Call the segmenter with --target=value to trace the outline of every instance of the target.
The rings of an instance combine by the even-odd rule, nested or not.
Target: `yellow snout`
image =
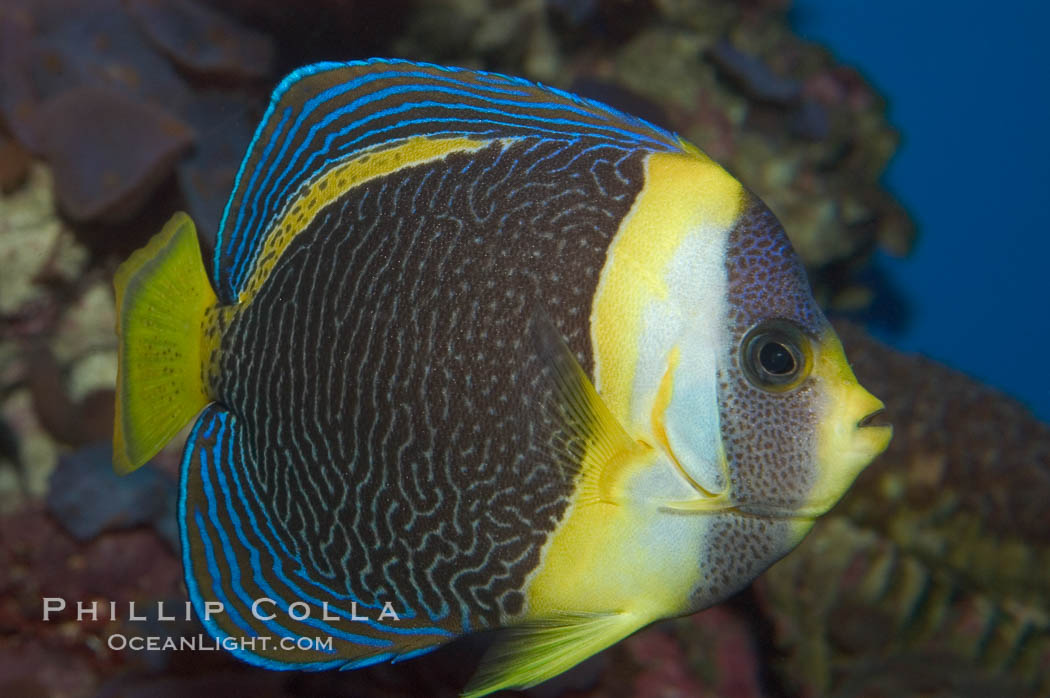
[[[892,426],[871,424],[872,418],[884,409],[883,403],[859,384],[849,365],[838,337],[830,329],[817,347],[813,375],[824,395],[824,410],[817,436],[816,463],[816,480],[812,488],[804,514],[815,517],[829,510],[845,493],[862,470],[887,447],[892,436]]]

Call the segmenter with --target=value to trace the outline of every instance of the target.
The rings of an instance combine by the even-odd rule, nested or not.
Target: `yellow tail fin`
[[[123,474],[133,471],[151,458],[210,401],[203,378],[202,323],[206,309],[218,303],[204,268],[194,223],[186,214],[177,212],[154,238],[119,267],[114,280],[117,310],[118,360],[113,460],[116,471]]]

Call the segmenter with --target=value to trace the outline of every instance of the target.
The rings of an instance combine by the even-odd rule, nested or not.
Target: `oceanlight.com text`
[[[269,636],[217,638],[202,634],[178,637],[144,636],[129,636],[119,633],[108,636],[107,645],[111,650],[118,651],[129,649],[135,651],[170,651],[174,650],[207,651],[221,650],[232,651],[265,651],[274,647],[287,651],[333,651],[333,641],[331,637],[284,637],[274,638]]]

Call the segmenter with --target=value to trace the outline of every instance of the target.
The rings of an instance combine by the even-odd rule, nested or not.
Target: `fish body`
[[[279,85],[242,165],[219,231],[210,277],[204,270],[192,222],[182,213],[117,272],[120,360],[114,465],[123,472],[138,467],[195,417],[183,458],[179,512],[187,588],[209,632],[235,641],[239,658],[273,669],[350,668],[416,656],[468,632],[505,628],[467,691],[473,695],[545,680],[657,619],[694,612],[729,596],[790,550],[889,440],[889,428],[867,425],[882,404],[857,384],[781,227],[766,207],[704,153],[674,135],[595,102],[506,76],[399,61],[377,60],[301,68]],[[259,647],[244,638],[330,638],[331,647]],[[222,602],[224,613],[205,615],[208,602]]]

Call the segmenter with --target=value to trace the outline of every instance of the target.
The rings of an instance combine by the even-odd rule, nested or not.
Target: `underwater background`
[[[175,609],[185,599],[175,533],[174,496],[180,440],[132,477],[112,476],[110,445],[116,353],[111,277],[118,263],[155,233],[174,210],[189,210],[209,246],[241,156],[279,76],[308,61],[393,56],[508,72],[574,90],[681,132],[753,189],[781,218],[810,273],[816,295],[834,318],[861,382],[886,401],[895,441],[801,545],[735,599],[702,613],[650,627],[526,696],[1036,696],[1050,694],[1050,376],[1046,369],[1047,152],[1046,15],[1040,3],[934,3],[753,0],[423,0],[286,2],[277,0],[5,0],[0,9],[0,691],[5,696],[451,696],[461,689],[484,648],[484,640],[460,642],[418,660],[345,673],[295,674],[260,671],[219,652],[114,650],[114,636],[182,637],[201,632],[195,621],[160,621],[156,601]],[[78,620],[72,609],[43,621],[43,597],[99,603],[97,618]],[[132,600],[149,620],[128,619]]]
[[[788,15],[793,27],[804,37],[826,44],[840,59],[860,68],[889,101],[888,119],[903,133],[902,144],[882,178],[913,216],[921,232],[915,247],[903,260],[878,256],[874,263],[907,300],[907,312],[879,318],[875,331],[898,348],[928,354],[1001,388],[1027,403],[1044,420],[1050,419],[1050,372],[1021,368],[1041,366],[1050,342],[1050,281],[1048,277],[1050,202],[1050,140],[1044,133],[1050,121],[1050,85],[1036,77],[1050,66],[1050,51],[1042,31],[1050,19],[1050,5],[1032,0],[1012,0],[997,5],[994,12],[983,2],[944,2],[797,0]]]

